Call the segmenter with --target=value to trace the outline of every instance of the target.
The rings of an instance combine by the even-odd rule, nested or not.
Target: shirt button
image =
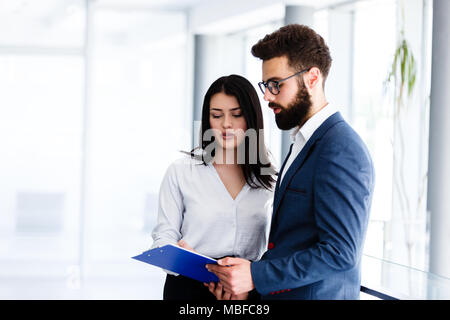
[[[268,248],[269,250],[274,248],[274,243],[270,242],[268,245]]]

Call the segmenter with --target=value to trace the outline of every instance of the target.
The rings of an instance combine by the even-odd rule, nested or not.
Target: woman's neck
[[[231,165],[238,166],[237,159],[237,150],[235,149],[228,149],[218,148],[214,157],[213,163],[216,165]]]

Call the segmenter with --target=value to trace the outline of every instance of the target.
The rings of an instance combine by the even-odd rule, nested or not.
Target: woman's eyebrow
[[[215,107],[211,108],[210,109],[210,110],[219,111],[223,111],[223,109],[217,108],[213,108]],[[230,111],[234,111],[242,109],[240,107],[236,107],[231,109],[230,110]]]

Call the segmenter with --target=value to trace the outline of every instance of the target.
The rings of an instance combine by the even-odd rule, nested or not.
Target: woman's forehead
[[[231,111],[240,109],[240,106],[236,97],[230,95],[226,95],[226,94],[221,92],[221,93],[214,94],[211,98],[210,105],[210,110]]]

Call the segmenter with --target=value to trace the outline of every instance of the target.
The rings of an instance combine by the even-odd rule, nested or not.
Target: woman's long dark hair
[[[256,133],[257,144],[255,149],[253,145],[251,150],[256,151],[256,161],[250,161],[250,149],[249,147],[250,139],[246,136],[243,142],[245,149],[245,161],[241,166],[247,184],[252,188],[264,188],[271,190],[275,181],[273,177],[276,173],[271,164],[269,158],[264,142],[263,127],[263,119],[261,107],[257,93],[253,86],[248,80],[241,76],[235,74],[222,77],[212,83],[205,95],[203,104],[200,143],[201,147],[196,148],[190,152],[192,157],[199,158],[199,155],[205,165],[213,159],[211,158],[206,158],[202,155],[195,154],[195,150],[200,148],[204,151],[211,144],[215,142],[214,137],[209,141],[204,141],[205,132],[211,128],[210,123],[210,102],[213,95],[221,92],[236,98],[238,102],[247,125],[247,130],[254,129]],[[252,155],[254,160],[255,155]]]

